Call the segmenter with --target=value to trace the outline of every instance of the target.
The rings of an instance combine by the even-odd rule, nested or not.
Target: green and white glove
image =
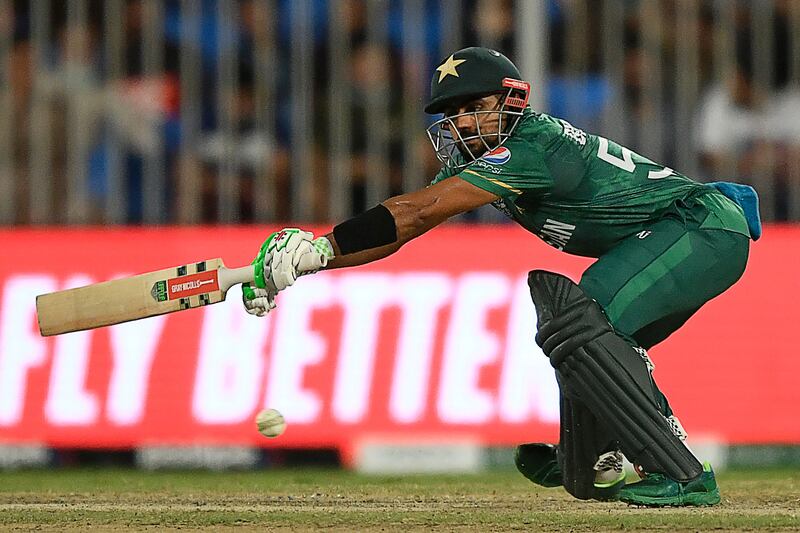
[[[286,228],[270,235],[261,247],[257,256],[252,263],[254,265],[255,287],[248,284],[243,284],[243,300],[248,313],[262,316],[275,307],[274,300],[277,293],[292,285],[299,276],[316,272],[327,264],[328,260],[334,257],[332,245],[325,236],[314,239],[313,234],[297,228]]]
[[[242,296],[243,304],[247,313],[255,316],[262,317],[266,315],[276,307],[275,298],[277,293],[261,288],[253,287],[248,283],[242,284]]]

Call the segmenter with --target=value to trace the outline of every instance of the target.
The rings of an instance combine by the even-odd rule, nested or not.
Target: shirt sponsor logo
[[[511,157],[511,152],[508,148],[500,146],[491,151],[482,158],[487,162],[493,164],[502,165],[509,161]]]
[[[564,250],[572,235],[577,226],[563,222],[547,218],[539,235],[544,242],[559,250]]]
[[[485,161],[479,158],[474,164],[479,167],[485,170],[494,174],[502,174],[502,169],[489,164]]]

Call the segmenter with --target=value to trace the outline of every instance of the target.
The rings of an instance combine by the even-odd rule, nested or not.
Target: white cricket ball
[[[279,436],[286,430],[286,422],[282,414],[275,409],[266,409],[259,412],[255,419],[258,431],[264,436],[272,438]]]

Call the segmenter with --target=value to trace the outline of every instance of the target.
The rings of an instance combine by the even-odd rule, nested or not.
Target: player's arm
[[[317,264],[322,268],[338,268],[360,265],[386,257],[399,249],[402,245],[451,217],[494,201],[499,197],[457,177],[452,177],[420,190],[391,198],[364,213],[338,224],[329,234],[316,239],[311,233],[294,228],[285,229],[269,236],[253,262],[255,273],[255,288],[245,283],[243,293],[244,304],[249,313],[262,316],[275,307],[274,298],[278,292],[293,284],[298,276],[312,271],[297,271],[304,255],[315,254],[321,258]]]
[[[387,199],[374,209],[381,210],[365,220],[360,220],[361,215],[339,225],[330,233],[324,236],[331,242],[334,257],[328,263],[326,268],[339,268],[360,265],[386,257],[399,249],[402,245],[419,236],[453,216],[466,212],[497,200],[497,196],[457,177],[450,177],[426,188]],[[372,239],[358,239],[353,237],[367,232],[376,225],[383,225],[384,235],[371,235]],[[341,247],[337,239],[337,233],[344,241]]]

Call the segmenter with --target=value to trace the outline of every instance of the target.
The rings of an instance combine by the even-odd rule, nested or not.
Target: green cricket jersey
[[[709,209],[709,226],[749,235],[746,223],[740,207],[711,188],[654,162],[602,137],[587,133],[558,118],[526,110],[513,135],[500,147],[458,172],[443,168],[434,179],[433,184],[454,175],[501,197],[494,204],[519,224],[552,246],[571,254],[599,257],[624,238],[648,229],[649,225],[660,218],[677,200],[695,197]]]

